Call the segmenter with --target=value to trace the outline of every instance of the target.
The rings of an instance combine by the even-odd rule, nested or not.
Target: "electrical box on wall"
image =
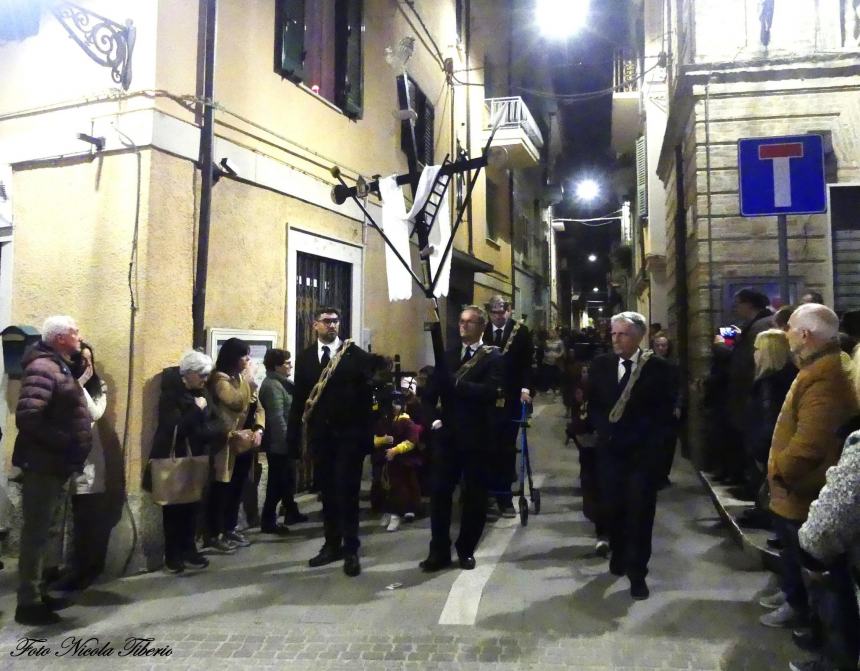
[[[24,352],[33,344],[40,340],[41,334],[35,327],[26,325],[10,325],[0,332],[0,338],[2,338],[4,369],[10,379],[20,379],[24,373],[21,363]]]

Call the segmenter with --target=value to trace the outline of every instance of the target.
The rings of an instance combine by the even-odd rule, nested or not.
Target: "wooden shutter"
[[[433,106],[422,93],[423,105],[423,109],[418,111],[422,122],[421,127],[422,135],[418,138],[420,158],[418,159],[425,165],[432,165],[434,161],[435,131],[435,112]]]
[[[351,118],[361,118],[363,111],[363,61],[362,44],[363,22],[363,0],[338,0],[336,8],[336,104]]]
[[[304,78],[305,42],[305,0],[278,0],[276,7],[276,45],[275,64],[277,72],[295,82],[301,82]]]
[[[637,188],[636,192],[637,202],[637,213],[638,217],[647,217],[648,213],[648,201],[647,196],[648,176],[647,161],[646,138],[642,136],[636,139],[635,150]]]

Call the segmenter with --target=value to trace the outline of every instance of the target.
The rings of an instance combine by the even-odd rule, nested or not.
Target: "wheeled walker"
[[[525,484],[527,480],[529,498],[534,508],[534,515],[540,514],[541,504],[540,490],[534,487],[527,436],[527,429],[529,425],[528,406],[524,401],[521,407],[521,416],[517,421],[521,438],[520,446],[518,450],[520,457],[519,482],[519,492],[514,494],[518,497],[518,508],[521,525],[527,527],[529,515],[529,506],[527,501]]]

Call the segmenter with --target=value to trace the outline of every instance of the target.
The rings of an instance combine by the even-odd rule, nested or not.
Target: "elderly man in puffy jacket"
[[[774,528],[783,545],[781,586],[786,602],[776,610],[761,617],[761,624],[774,627],[794,627],[804,625],[808,619],[809,610],[807,593],[802,579],[800,546],[798,540],[798,530],[806,519],[811,505],[824,485],[826,469],[838,462],[842,446],[837,432],[857,411],[857,401],[853,386],[842,366],[838,338],[838,319],[835,313],[824,305],[808,304],[798,307],[789,320],[787,335],[799,372],[786,397],[774,430],[768,462],[768,478],[771,495],[770,509],[774,516]]]
[[[14,619],[19,623],[38,626],[58,622],[60,618],[54,611],[62,602],[47,595],[47,588],[41,578],[44,558],[52,538],[58,531],[57,519],[70,477],[81,470],[92,445],[91,422],[81,384],[76,380],[69,367],[71,356],[80,349],[81,338],[75,321],[66,315],[47,318],[43,326],[41,341],[26,352],[22,362],[24,370],[20,394],[16,410],[16,423],[19,431],[14,447],[12,463],[21,469],[23,523],[20,541],[18,603]]]

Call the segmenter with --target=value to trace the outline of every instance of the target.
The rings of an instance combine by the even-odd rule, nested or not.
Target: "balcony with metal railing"
[[[540,162],[540,151],[544,143],[541,132],[530,111],[521,97],[487,98],[484,104],[487,112],[487,121],[485,125],[485,137],[488,136],[497,120],[499,125],[490,148],[503,148],[508,154],[508,165],[512,167],[532,167]]]

